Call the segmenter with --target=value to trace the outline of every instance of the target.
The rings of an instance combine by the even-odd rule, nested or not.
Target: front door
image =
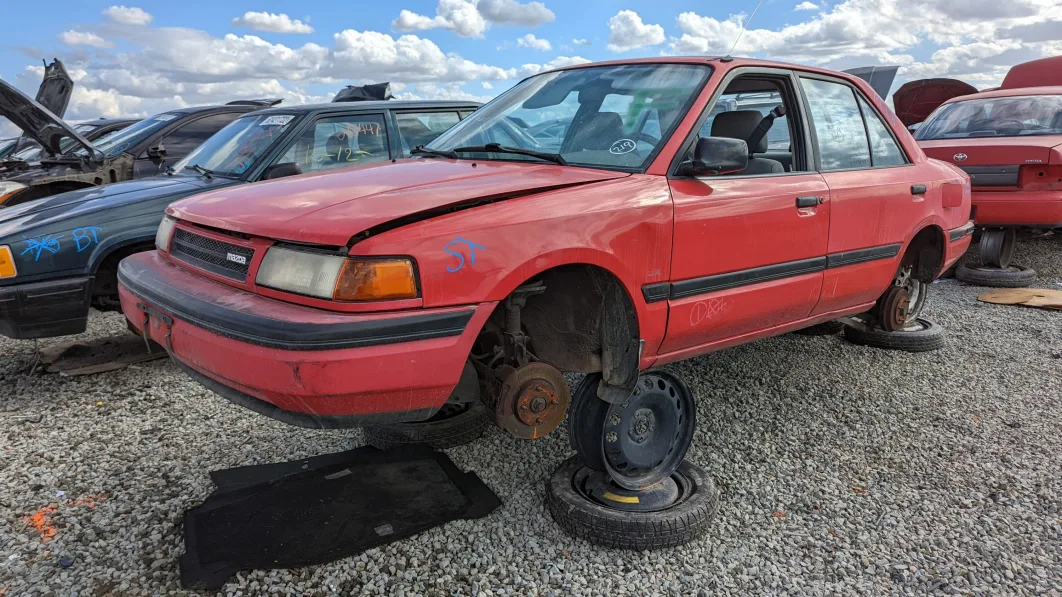
[[[750,145],[751,159],[747,170],[732,175],[694,178],[678,173],[670,179],[675,221],[667,332],[659,353],[698,352],[698,348],[804,319],[808,316],[820,296],[830,219],[830,192],[824,180],[811,166],[807,128],[792,74],[778,69],[754,69],[723,82],[723,92],[710,103],[698,136],[710,135],[745,139]],[[779,104],[785,108],[785,115],[774,120],[765,136],[753,133]],[[784,155],[781,161],[770,156]]]

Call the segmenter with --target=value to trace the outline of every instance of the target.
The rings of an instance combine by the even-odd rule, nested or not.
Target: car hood
[[[180,175],[147,178],[76,190],[47,197],[0,210],[0,238],[25,230],[54,222],[61,219],[74,217],[101,210],[117,208],[147,200],[170,195],[184,196],[190,193],[233,184],[240,182],[229,179],[215,178],[211,180]]]
[[[1056,164],[1060,162],[1062,145],[1062,135],[1045,135],[1041,136],[965,138],[955,139],[919,141],[919,145],[929,157],[952,163],[960,167],[979,166],[1042,164]]]
[[[910,126],[924,121],[935,109],[948,100],[960,96],[979,93],[976,88],[960,80],[942,78],[914,80],[906,83],[895,92],[893,98],[894,111],[905,126]]]
[[[470,202],[505,199],[543,191],[625,177],[627,173],[548,164],[420,158],[359,168],[275,180],[202,195],[171,205],[167,213],[201,225],[274,239],[334,246],[346,246],[354,234],[405,216],[429,214],[438,209]]]
[[[52,154],[58,155],[61,140],[65,137],[73,139],[76,145],[82,147],[91,154],[98,154],[91,143],[58,116],[42,104],[26,95],[0,78],[0,116],[4,116],[28,136],[50,150]],[[45,99],[58,103],[57,92],[45,93]],[[44,92],[48,81],[41,85]],[[65,111],[65,100],[61,105]]]

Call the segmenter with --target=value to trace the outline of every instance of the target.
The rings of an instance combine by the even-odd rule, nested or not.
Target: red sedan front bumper
[[[120,296],[123,312],[136,328],[166,348],[182,368],[208,388],[237,403],[293,425],[323,428],[355,427],[385,421],[422,420],[431,416],[447,399],[459,379],[475,338],[496,304],[486,303],[475,306],[368,314],[334,313],[267,298],[200,277],[150,252],[127,257],[119,266]]]

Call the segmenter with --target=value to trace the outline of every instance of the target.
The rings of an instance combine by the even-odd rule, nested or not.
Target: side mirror
[[[148,148],[147,155],[150,160],[160,166],[165,160],[167,154],[166,150],[162,144]]]
[[[745,140],[720,137],[704,137],[699,139],[695,148],[694,158],[688,169],[690,174],[696,176],[710,176],[733,173],[743,170],[748,166],[749,157],[747,144]]]
[[[910,125],[907,127],[908,131],[912,133],[913,134],[917,132],[921,127],[923,123],[919,122],[920,123],[915,123]]]
[[[298,164],[293,162],[282,163],[274,164],[266,168],[261,177],[262,180],[267,180],[302,174],[302,170]]]

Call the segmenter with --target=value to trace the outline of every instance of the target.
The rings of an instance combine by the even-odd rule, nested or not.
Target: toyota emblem
[[[967,154],[963,153],[958,153],[953,156],[954,161],[959,162],[964,161],[968,158]]]

